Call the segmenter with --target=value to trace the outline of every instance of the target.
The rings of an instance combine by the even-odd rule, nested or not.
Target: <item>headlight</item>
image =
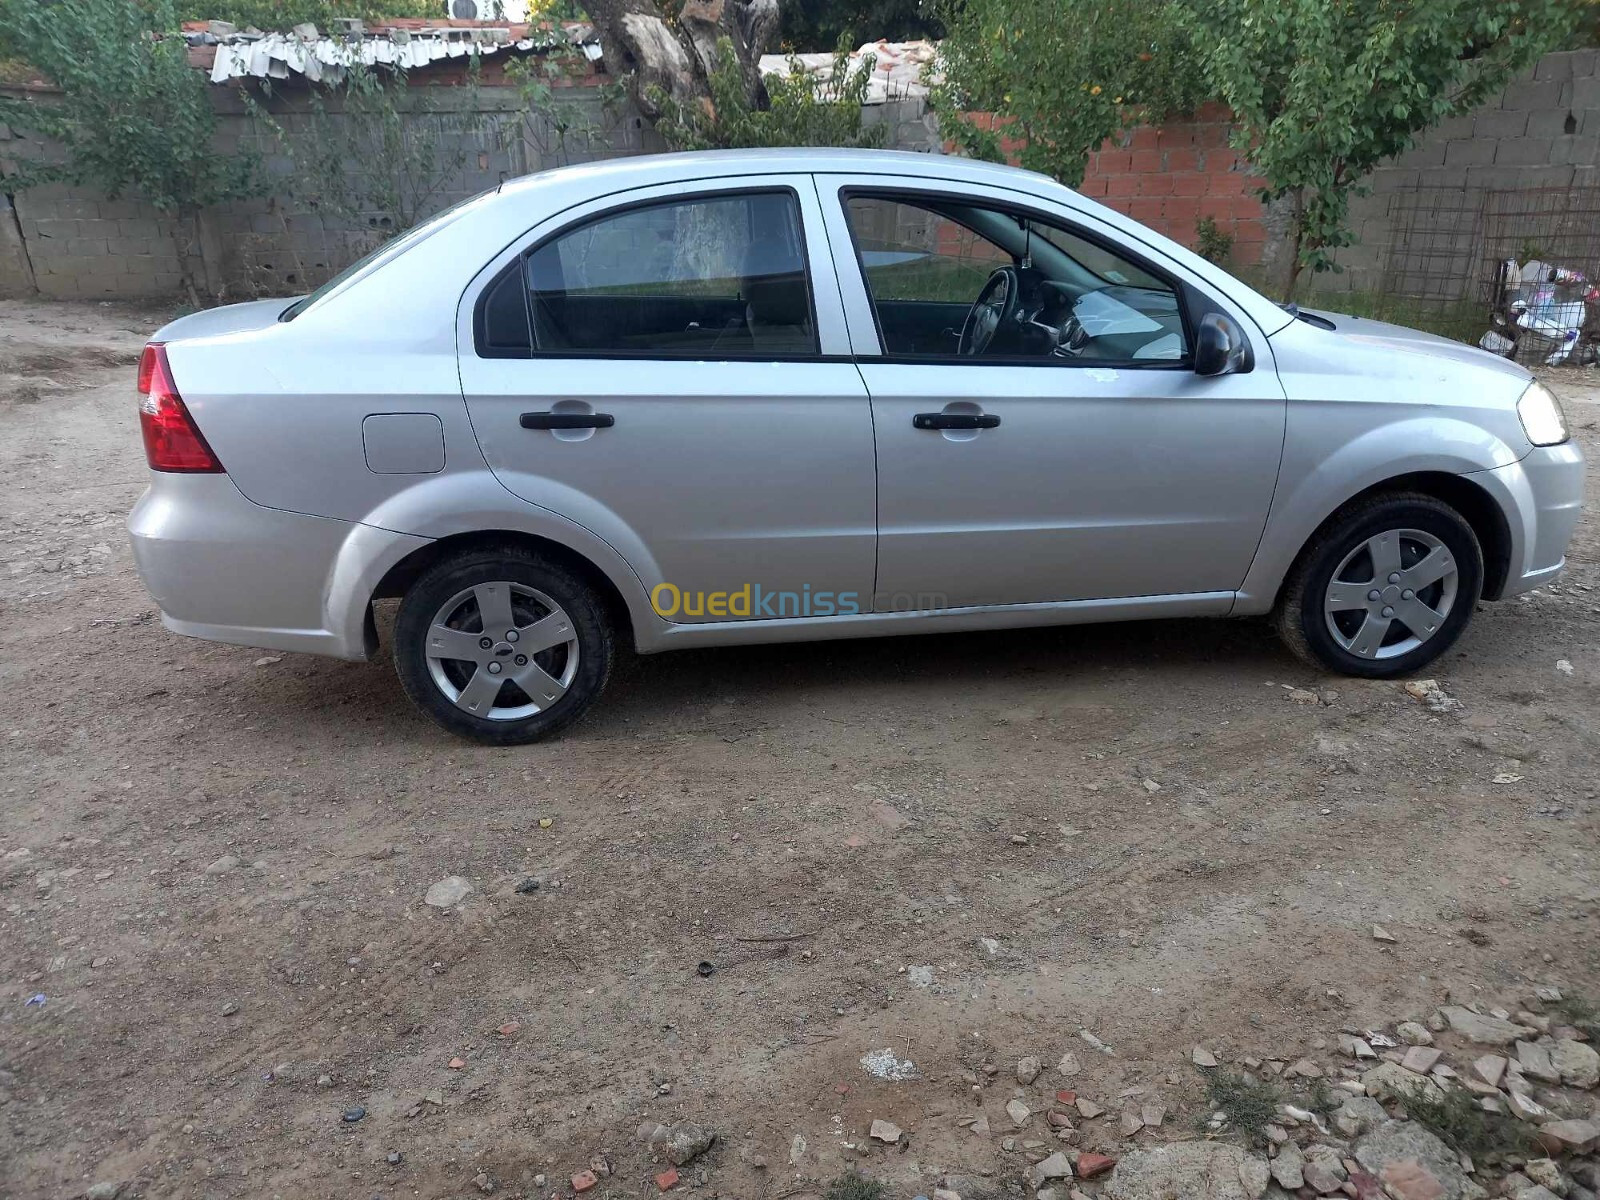
[[[1519,419],[1530,442],[1536,446],[1550,446],[1566,442],[1570,435],[1563,410],[1557,397],[1546,387],[1538,382],[1532,382],[1516,404]]]

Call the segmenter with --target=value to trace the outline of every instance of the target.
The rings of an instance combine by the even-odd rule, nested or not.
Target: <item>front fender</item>
[[[1332,514],[1360,493],[1393,478],[1426,472],[1465,475],[1492,470],[1518,462],[1520,451],[1480,426],[1431,411],[1375,426],[1348,438],[1331,453],[1325,449],[1331,440],[1329,426],[1339,420],[1338,405],[1291,406],[1283,466],[1261,543],[1235,601],[1233,615],[1254,615],[1269,611],[1292,564],[1315,530]],[[1522,533],[1511,511],[1506,513],[1515,538]],[[1491,496],[1504,507],[1504,489],[1490,489]]]
[[[604,529],[593,529],[549,509],[515,497],[486,469],[428,476],[389,497],[363,519],[364,525],[414,538],[434,540],[455,535],[503,530],[547,539],[579,555],[603,573],[621,595],[628,609],[637,647],[642,651],[655,648],[668,624],[652,610],[645,578],[655,578],[656,564],[638,537],[611,513]],[[367,567],[350,569],[350,585],[340,593],[346,604],[370,578],[359,619],[364,620],[365,606],[382,575]],[[405,556],[397,553],[384,569]],[[626,557],[616,541],[632,551]]]

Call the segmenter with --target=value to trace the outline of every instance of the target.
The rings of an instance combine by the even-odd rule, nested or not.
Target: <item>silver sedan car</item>
[[[399,597],[392,654],[408,695],[445,729],[489,744],[526,742],[566,728],[596,700],[620,652],[1169,617],[1269,615],[1295,654],[1330,670],[1381,679],[1417,670],[1459,639],[1479,600],[1517,595],[1557,576],[1580,509],[1583,466],[1557,399],[1519,367],[1476,349],[1373,321],[1282,308],[1184,248],[1040,175],[948,157],[799,149],[647,157],[554,171],[504,184],[413,229],[305,298],[221,307],[174,321],[149,343],[138,376],[150,485],[129,519],[138,569],[173,632],[226,642],[363,660],[377,651],[373,601]]]

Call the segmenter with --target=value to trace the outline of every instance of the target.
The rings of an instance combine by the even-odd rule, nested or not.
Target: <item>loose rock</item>
[[[1386,1121],[1357,1142],[1353,1152],[1357,1162],[1381,1181],[1388,1192],[1399,1200],[1461,1200],[1467,1180],[1456,1154],[1437,1137],[1414,1121],[1391,1121]]]
[[[1167,1200],[1172,1196],[1186,1200],[1257,1200],[1265,1191],[1270,1177],[1265,1162],[1230,1144],[1190,1140],[1125,1155],[1117,1164],[1103,1193],[1104,1200]]]
[[[1019,1099],[1014,1098],[1007,1102],[1005,1108],[1008,1116],[1016,1127],[1020,1128],[1026,1125],[1030,1119],[1031,1111],[1028,1105]]]
[[[210,864],[203,870],[206,875],[221,875],[233,870],[239,865],[239,859],[231,854],[221,857]]]
[[[1052,1180],[1073,1178],[1073,1169],[1065,1153],[1056,1151],[1034,1166],[1032,1177],[1036,1189]]]
[[[1552,1121],[1545,1124],[1538,1130],[1541,1140],[1555,1143],[1563,1150],[1577,1154],[1584,1154],[1600,1146],[1600,1124],[1593,1120],[1572,1119]]]
[[[1209,1068],[1218,1066],[1218,1061],[1213,1053],[1201,1045],[1195,1045],[1191,1053],[1191,1059],[1195,1065],[1204,1068]]]
[[[1442,1090],[1430,1079],[1407,1070],[1398,1063],[1385,1062],[1362,1075],[1361,1081],[1368,1095],[1376,1100],[1403,1099],[1419,1094],[1428,1099],[1437,1100],[1442,1097]]]
[[[1545,1083],[1556,1084],[1561,1082],[1561,1075],[1552,1063],[1550,1050],[1544,1046],[1531,1042],[1520,1040],[1516,1042],[1517,1065],[1524,1074]]]
[[[671,1127],[667,1141],[667,1156],[673,1165],[684,1166],[709,1149],[716,1139],[716,1133],[698,1125],[686,1123]]]
[[[1494,1016],[1475,1013],[1466,1008],[1452,1005],[1441,1008],[1441,1014],[1451,1029],[1472,1041],[1483,1045],[1509,1046],[1534,1031],[1526,1027]]]
[[[1559,1074],[1562,1082],[1569,1086],[1590,1090],[1600,1084],[1600,1054],[1589,1045],[1569,1038],[1557,1040],[1549,1055],[1553,1067]]]
[[[886,1120],[876,1119],[871,1124],[869,1132],[870,1138],[888,1144],[897,1144],[902,1136],[902,1130],[896,1125]]]
[[[1407,1021],[1400,1024],[1396,1029],[1397,1036],[1401,1043],[1410,1046],[1431,1046],[1434,1042],[1434,1037],[1427,1027],[1415,1021]]]
[[[1271,1161],[1271,1173],[1274,1180],[1287,1191],[1296,1191],[1305,1184],[1303,1172],[1304,1158],[1298,1146],[1291,1141],[1282,1146],[1276,1158]]]
[[[453,908],[463,902],[473,889],[471,883],[463,877],[452,875],[438,881],[425,892],[424,900],[427,905],[441,909]]]
[[[1042,1063],[1037,1057],[1027,1056],[1020,1059],[1016,1066],[1016,1078],[1020,1084],[1029,1085],[1035,1081],[1042,1071]]]

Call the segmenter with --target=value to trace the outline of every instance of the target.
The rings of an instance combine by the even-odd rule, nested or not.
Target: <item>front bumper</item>
[[[175,633],[219,642],[360,660],[371,652],[367,614],[372,591],[387,568],[427,540],[359,524],[263,507],[245,498],[226,474],[152,473],[151,485],[130,513],[128,524],[138,574],[161,609],[163,624]]]
[[[1469,474],[1464,477],[1480,484],[1494,496],[1507,519],[1510,536],[1510,560],[1504,585],[1495,598],[1503,598],[1525,593],[1558,577],[1565,566],[1565,554],[1581,513],[1585,468],[1584,456],[1575,442],[1570,441],[1559,446],[1539,447],[1517,462],[1497,469]]]

